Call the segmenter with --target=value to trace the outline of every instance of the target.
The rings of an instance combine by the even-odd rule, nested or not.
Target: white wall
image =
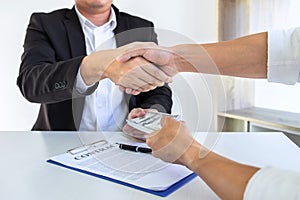
[[[69,7],[73,4],[72,0],[53,0],[49,1],[31,0],[15,0],[11,1],[7,1],[0,7],[0,24],[1,28],[0,37],[0,45],[1,43],[0,51],[1,61],[0,68],[1,72],[0,77],[0,86],[2,93],[0,101],[0,130],[30,130],[36,118],[38,105],[32,104],[26,101],[22,96],[16,84],[16,80],[18,75],[20,60],[25,33],[26,28],[29,21],[30,14],[34,11],[49,11],[61,7]]]
[[[17,1],[6,1],[4,5],[0,7],[1,29],[0,35],[1,45],[0,51],[1,59],[1,65],[0,86],[3,93],[0,102],[0,130],[30,130],[36,118],[39,105],[27,102],[22,96],[16,84],[22,49],[26,28],[29,21],[30,14],[35,11],[50,11],[57,8],[68,7],[72,7],[74,0],[52,0],[48,1],[32,0],[23,1],[19,0]],[[118,6],[121,11],[126,11],[153,21],[156,27],[160,29],[166,29],[184,36],[188,41],[207,42],[216,41],[216,36],[215,1],[199,0],[115,0],[114,3]],[[206,104],[200,105],[204,108]]]
[[[216,1],[212,0],[206,1],[208,0],[114,0],[115,5],[119,6],[122,11],[127,11],[138,15],[146,18],[153,21],[156,28],[160,28],[174,31],[178,33],[182,34],[191,39],[198,42],[208,42],[216,40]]]

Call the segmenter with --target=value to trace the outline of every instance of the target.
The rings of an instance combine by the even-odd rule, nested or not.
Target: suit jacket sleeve
[[[73,94],[73,88],[75,79],[81,62],[84,56],[84,53],[75,57],[71,56],[70,49],[67,42],[62,42],[62,40],[67,40],[66,31],[60,31],[64,28],[62,20],[53,20],[47,19],[47,16],[42,13],[35,13],[31,16],[27,31],[24,44],[24,52],[22,55],[22,61],[20,67],[17,83],[24,97],[31,102],[42,103],[55,103],[71,99]]]
[[[148,108],[155,109],[161,112],[167,113],[171,113],[172,103],[172,93],[170,88],[166,83],[165,86],[157,88],[154,90],[147,92],[145,92],[133,97],[130,99],[129,110],[131,110],[134,108],[138,108],[138,107],[146,109]]]

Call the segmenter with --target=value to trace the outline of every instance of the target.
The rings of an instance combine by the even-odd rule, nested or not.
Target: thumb
[[[128,50],[126,51],[117,57],[116,60],[120,62],[124,62],[122,63],[126,62],[132,58],[140,56],[143,56],[145,54],[146,50],[141,48],[136,48],[138,49]]]
[[[171,119],[172,121],[172,118],[168,116],[164,116],[161,118],[161,122],[160,122],[162,127],[164,127]]]
[[[116,61],[121,62],[123,63],[128,61],[129,59],[130,61],[131,56],[128,54],[121,54],[123,55],[119,55],[116,59]]]

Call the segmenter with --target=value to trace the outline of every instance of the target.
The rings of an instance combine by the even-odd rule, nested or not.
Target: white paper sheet
[[[192,172],[185,167],[180,165],[166,163],[152,156],[152,154],[133,152],[119,149],[116,142],[120,142],[133,145],[145,146],[145,143],[135,143],[124,137],[115,137],[110,139],[99,141],[91,145],[87,145],[74,149],[69,152],[58,155],[50,158],[50,160],[54,161],[63,165],[82,170],[117,180],[150,190],[159,191],[167,189],[174,184],[192,173]]]

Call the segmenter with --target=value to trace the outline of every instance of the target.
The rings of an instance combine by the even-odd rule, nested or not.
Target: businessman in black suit
[[[157,43],[157,36],[154,31],[152,22],[121,12],[112,4],[112,0],[75,0],[75,6],[71,9],[62,9],[47,13],[35,13],[31,16],[24,43],[24,50],[17,83],[24,97],[31,102],[41,103],[38,119],[31,130],[98,130],[102,128],[97,125],[100,119],[89,120],[94,117],[91,115],[98,105],[88,111],[84,110],[89,106],[86,99],[93,96],[101,83],[108,80],[112,81],[107,89],[109,91],[113,83],[127,89],[126,93],[133,94],[133,89],[137,95],[130,95],[127,102],[130,115],[136,117],[141,115],[141,110],[152,108],[164,112],[170,113],[172,105],[171,91],[167,84],[170,79],[155,66],[140,58],[132,60],[124,64],[114,60],[125,49],[121,46],[136,41]],[[91,38],[85,30],[91,26],[99,27],[108,26],[115,38],[109,38],[115,43],[115,47],[121,47],[116,50],[105,50],[93,52],[89,39],[95,39],[95,34]],[[79,79],[85,84],[85,91],[79,91],[76,86]],[[114,108],[108,108],[100,113],[100,117],[109,112],[114,112]],[[96,97],[96,103],[110,95]],[[120,104],[116,109],[126,112]],[[163,86],[154,89],[158,84]],[[120,97],[126,99],[126,95]],[[107,122],[111,122],[108,116]],[[143,82],[137,80],[148,80]],[[136,67],[137,63],[141,67]],[[110,102],[115,97],[111,97]]]

